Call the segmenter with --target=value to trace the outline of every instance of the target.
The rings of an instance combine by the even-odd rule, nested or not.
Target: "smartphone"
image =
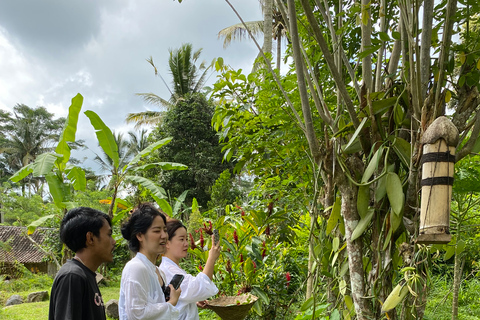
[[[170,284],[172,284],[176,291],[179,288],[184,278],[184,275],[179,274],[175,274],[170,282]],[[170,298],[170,288],[168,285],[165,289],[164,293],[166,302],[168,302]]]
[[[184,275],[180,274],[175,274],[170,282],[170,284],[172,284],[175,289],[178,289],[180,286],[184,278]]]
[[[219,243],[220,238],[219,237],[219,231],[218,229],[214,229],[213,231],[214,237],[214,241],[215,245]]]

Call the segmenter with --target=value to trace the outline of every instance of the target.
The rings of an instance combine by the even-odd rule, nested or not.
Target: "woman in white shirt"
[[[180,261],[187,256],[189,244],[188,239],[187,228],[179,220],[173,219],[167,221],[167,230],[169,237],[166,247],[166,252],[162,258],[160,269],[165,273],[167,281],[170,281],[174,274],[181,274],[185,277],[180,287],[182,291],[176,307],[180,310],[179,320],[199,320],[197,301],[200,306],[204,306],[204,301],[218,293],[218,289],[212,281],[215,263],[220,254],[220,247],[219,243],[214,244],[214,238],[212,234],[212,247],[209,252],[208,258],[202,272],[195,276],[186,273],[179,265]]]
[[[150,204],[144,203],[134,209],[129,220],[121,228],[122,236],[128,241],[130,250],[137,254],[126,264],[123,270],[121,280],[119,306],[119,314],[120,320],[146,320],[150,319],[161,320],[178,320],[179,312],[176,306],[182,289],[175,290],[170,284],[170,298],[167,303],[164,295],[166,278],[156,265],[157,257],[165,252],[168,235],[166,231],[166,216]]]

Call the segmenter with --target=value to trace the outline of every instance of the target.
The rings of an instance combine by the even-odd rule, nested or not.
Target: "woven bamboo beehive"
[[[251,308],[258,298],[258,297],[248,293],[240,295],[236,296],[225,296],[214,299],[208,301],[206,307],[214,311],[221,319],[226,320],[241,320],[245,319]]]
[[[458,131],[451,121],[445,117],[439,117],[431,124],[425,132],[422,141],[424,143],[422,161],[422,190],[421,203],[420,226],[419,235],[417,239],[417,243],[448,243],[451,239],[449,228],[450,207],[452,195],[455,155],[455,149],[458,142]]]

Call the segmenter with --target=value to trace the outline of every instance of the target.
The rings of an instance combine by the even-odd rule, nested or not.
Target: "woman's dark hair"
[[[185,228],[186,231],[187,229],[180,220],[174,219],[169,219],[166,224],[168,236],[168,239],[172,239],[174,237],[177,230],[182,227]]]
[[[86,233],[91,232],[98,238],[100,234],[100,229],[104,226],[105,219],[111,227],[111,219],[107,214],[95,209],[87,207],[80,207],[69,210],[62,220],[60,228],[60,238],[63,243],[65,243],[74,253],[86,247]]]
[[[160,216],[166,225],[166,219],[165,214],[151,204],[149,203],[143,203],[133,209],[130,219],[124,223],[121,228],[122,237],[127,240],[129,244],[129,249],[134,252],[139,252],[140,248],[140,244],[136,236],[138,234],[145,234],[152,224],[155,217]]]

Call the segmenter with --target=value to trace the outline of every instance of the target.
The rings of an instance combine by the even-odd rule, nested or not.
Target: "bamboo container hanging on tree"
[[[417,239],[417,243],[448,243],[451,239],[451,235],[449,231],[449,221],[454,171],[455,151],[458,142],[459,136],[458,130],[447,117],[442,116],[436,119],[426,130],[422,138],[423,149],[422,164],[422,177],[421,184],[422,188],[421,197],[421,206],[419,235]]]

